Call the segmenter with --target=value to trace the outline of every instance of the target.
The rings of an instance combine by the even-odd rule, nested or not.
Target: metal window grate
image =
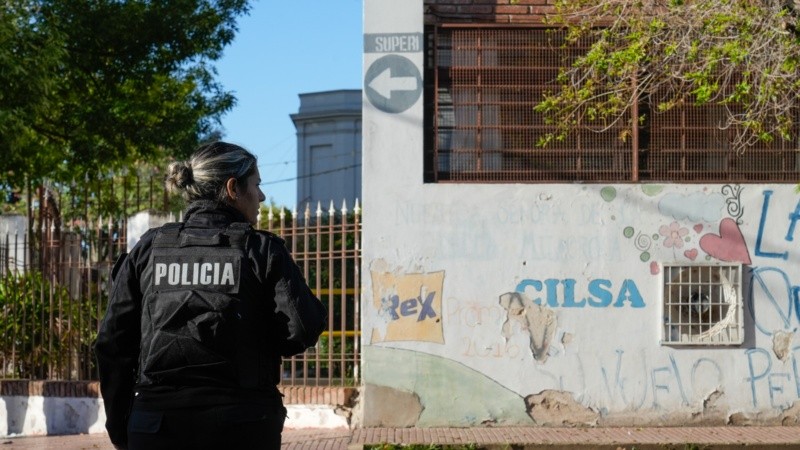
[[[538,139],[554,129],[553,125],[544,123],[544,116],[533,111],[546,91],[554,88],[553,82],[559,71],[587,48],[587,43],[583,42],[569,49],[564,48],[566,32],[562,30],[521,28],[509,29],[466,28],[462,29],[439,29],[436,36],[435,55],[436,70],[431,74],[435,79],[435,136],[433,140],[436,177],[438,181],[530,181],[629,180],[632,154],[630,140],[626,143],[618,139],[623,125],[612,127],[608,132],[598,133],[587,128],[570,135],[567,139],[544,148],[537,146]]]
[[[681,265],[663,264],[663,311],[662,344],[669,345],[740,345],[744,339],[742,290],[741,286],[742,274],[742,266],[738,264],[720,265]]]
[[[442,25],[429,28],[427,35],[425,132],[426,136],[425,180],[429,182],[624,182],[629,181],[740,182],[776,182],[793,183],[800,180],[800,141],[796,136],[791,142],[780,139],[753,147],[743,155],[737,155],[730,148],[735,130],[725,128],[723,107],[686,104],[662,113],[650,114],[646,96],[632,106],[627,115],[603,131],[586,127],[574,131],[564,140],[541,147],[536,144],[539,139],[555,128],[533,109],[543,99],[546,92],[559,89],[555,81],[560,69],[569,65],[590,46],[588,40],[565,46],[565,30],[537,27],[516,27]],[[632,130],[629,118],[643,116],[647,119]],[[621,140],[622,135],[638,137]]]

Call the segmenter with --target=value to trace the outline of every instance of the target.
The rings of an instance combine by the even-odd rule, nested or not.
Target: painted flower
[[[668,248],[672,247],[679,248],[683,248],[684,238],[689,232],[688,229],[680,226],[675,220],[668,226],[662,225],[659,230],[659,234],[665,237],[664,242],[664,246]]]

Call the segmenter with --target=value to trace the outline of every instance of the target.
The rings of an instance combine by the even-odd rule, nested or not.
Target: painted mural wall
[[[556,185],[422,184],[422,98],[398,112],[380,104],[370,86],[388,54],[405,58],[422,72],[422,50],[407,46],[384,48],[367,44],[376,37],[422,33],[422,1],[365,0],[364,199],[365,210],[362,277],[363,425],[464,426],[486,424],[586,425],[721,423],[798,423],[800,416],[800,199],[792,185],[701,185],[655,184],[633,185],[566,184]],[[743,345],[678,347],[661,344],[664,325],[663,264],[743,263]],[[407,82],[397,88],[411,90]]]

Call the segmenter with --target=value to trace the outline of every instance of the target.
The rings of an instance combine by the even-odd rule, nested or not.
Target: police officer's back
[[[113,286],[109,305],[95,345],[109,436],[118,448],[279,448],[285,412],[277,386],[280,375],[281,357],[297,354],[315,344],[327,321],[325,309],[311,292],[280,237],[252,229],[264,196],[258,186],[260,179],[254,156],[239,146],[218,142],[199,148],[189,161],[171,164],[167,181],[168,187],[179,190],[190,203],[184,221],[149,230],[127,256],[119,259],[112,273]]]

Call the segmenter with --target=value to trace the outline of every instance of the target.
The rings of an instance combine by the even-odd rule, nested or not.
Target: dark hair
[[[257,165],[256,157],[251,153],[238,145],[217,141],[199,147],[187,161],[179,161],[169,164],[166,180],[166,187],[171,192],[178,192],[189,202],[197,200],[210,200],[225,201],[227,197],[226,190],[226,183],[228,179],[235,178],[239,184],[255,172]]]

